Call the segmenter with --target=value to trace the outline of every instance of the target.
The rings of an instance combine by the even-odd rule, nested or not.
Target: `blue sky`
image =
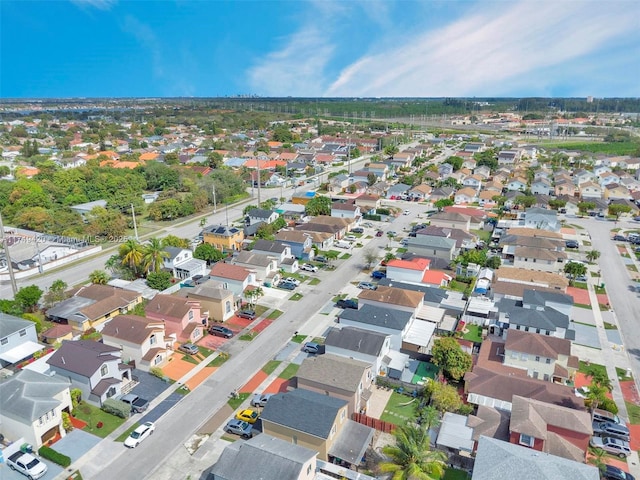
[[[636,0],[345,0],[337,2],[321,0],[237,1],[193,0],[138,1],[116,0],[0,0],[0,97],[122,97],[219,96],[253,94],[262,96],[393,97],[488,96],[555,96],[640,97],[640,2]]]

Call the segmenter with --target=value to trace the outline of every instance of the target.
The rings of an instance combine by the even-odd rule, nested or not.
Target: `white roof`
[[[1,359],[11,364],[14,364],[38,351],[43,350],[45,347],[35,342],[28,340],[20,345],[13,348],[0,354],[0,359]]]
[[[439,446],[443,446],[458,450],[464,450],[469,452],[473,452],[474,442],[472,438],[474,430],[466,425],[467,417],[449,412],[446,412],[441,423],[440,429],[436,443]]]
[[[428,305],[422,305],[418,310],[416,315],[420,320],[425,320],[439,324],[442,320],[445,314],[445,310],[437,307],[433,307]]]
[[[437,324],[431,322],[418,319],[416,319],[404,336],[403,340],[408,343],[424,347],[428,345],[434,333]]]
[[[484,297],[472,297],[469,302],[467,309],[467,312],[471,312],[483,315],[488,315],[490,311],[497,312],[498,310],[493,301]]]

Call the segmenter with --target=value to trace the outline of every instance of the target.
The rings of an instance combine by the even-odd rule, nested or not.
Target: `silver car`
[[[626,458],[631,452],[629,442],[624,441],[616,438],[608,437],[601,437],[593,436],[590,441],[590,445],[595,448],[599,448],[611,454],[619,456],[621,458]]]
[[[251,406],[258,407],[264,407],[268,401],[273,395],[274,394],[255,394],[252,398],[250,404],[251,402]]]

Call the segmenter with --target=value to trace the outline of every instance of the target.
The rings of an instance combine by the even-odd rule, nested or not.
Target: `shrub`
[[[608,398],[604,398],[599,402],[598,407],[600,409],[608,411],[614,414],[617,414],[619,410],[618,407],[613,399]]]
[[[383,208],[377,208],[376,210],[376,214],[381,215],[390,215],[391,213],[389,209]]]
[[[77,388],[73,388],[70,393],[72,402],[72,407],[74,411],[77,408],[80,403],[82,399],[82,391]]]
[[[158,378],[163,379],[164,377],[164,375],[161,368],[157,367],[152,367],[149,369],[149,373],[154,376]]]
[[[381,221],[381,217],[382,216],[378,215],[367,214],[362,217],[366,220],[379,221]]]
[[[128,404],[119,400],[111,399],[111,398],[104,401],[102,406],[102,410],[110,414],[115,415],[121,418],[128,418],[132,407]]]
[[[63,427],[66,432],[72,431],[74,428],[72,423],[70,419],[70,416],[68,412],[62,412],[62,419]]]
[[[49,447],[45,446],[41,446],[38,452],[40,456],[53,462],[65,468],[71,465],[71,458]]]

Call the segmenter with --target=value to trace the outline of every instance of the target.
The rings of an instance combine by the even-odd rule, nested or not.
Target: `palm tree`
[[[251,290],[244,295],[249,299],[249,303],[252,309],[255,308],[255,304],[257,303],[258,298],[264,296],[264,290],[260,287],[256,287]]]
[[[107,284],[110,278],[109,274],[103,270],[95,270],[89,274],[89,280],[90,280],[92,284],[98,284],[103,285]]]
[[[606,461],[607,455],[605,451],[599,448],[589,447],[588,451],[590,457],[587,461],[597,467],[600,472],[604,472]]]
[[[143,246],[142,263],[145,273],[154,272],[159,272],[162,268],[163,264],[163,260],[169,256],[169,253],[165,250],[161,240],[157,238],[151,238],[148,243]]]
[[[119,256],[120,254],[122,264],[127,266],[135,273],[137,272],[142,262],[143,256],[143,247],[136,239],[129,239],[119,247]]]
[[[587,252],[586,256],[589,261],[591,262],[595,262],[600,256],[600,252],[596,250],[592,250],[588,252]]]
[[[422,480],[439,479],[443,476],[447,457],[445,453],[438,451],[431,451],[429,437],[427,429],[411,424],[405,424],[397,428],[394,432],[396,444],[383,447],[382,452],[391,459],[379,465],[382,472],[393,473],[392,480],[408,480],[413,479]]]

